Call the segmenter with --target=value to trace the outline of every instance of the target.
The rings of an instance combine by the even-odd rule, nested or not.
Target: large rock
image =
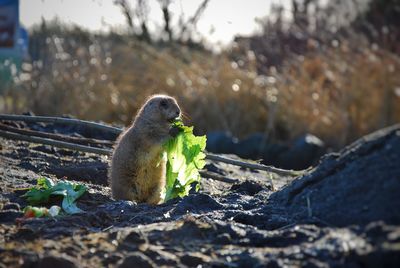
[[[250,135],[244,139],[239,142],[234,153],[243,158],[257,160],[261,159],[264,164],[278,166],[279,164],[278,160],[278,156],[287,150],[288,148],[286,145],[270,143],[267,138],[263,133],[256,133],[251,135]]]
[[[206,147],[207,151],[215,153],[231,154],[234,153],[238,142],[238,139],[233,136],[230,133],[226,132],[219,131],[215,132],[211,132],[207,134],[207,143]]]
[[[284,189],[273,194],[270,200],[271,204],[281,204],[294,221],[313,219],[333,226],[364,225],[374,221],[381,220],[390,224],[400,224],[400,176],[400,124],[392,127],[378,131],[362,138],[337,153],[325,156],[319,166],[312,172],[296,180]]]
[[[277,166],[287,169],[291,169],[300,170],[305,169],[311,166],[316,164],[317,160],[322,156],[325,151],[325,146],[324,142],[317,137],[311,134],[305,134],[294,141],[293,145],[289,149],[282,153],[277,156]]]
[[[311,134],[305,134],[294,141],[292,146],[276,143],[271,143],[263,133],[254,133],[239,141],[229,133],[223,132],[212,132],[207,135],[207,150],[210,152],[222,154],[235,154],[242,158],[257,160],[262,160],[262,163],[282,168],[299,170],[307,168],[315,164],[323,153],[325,152],[325,145],[319,138]]]
[[[250,135],[244,139],[239,142],[235,149],[234,153],[243,158],[250,159],[258,159],[262,158],[263,152],[264,149],[267,143],[267,139],[264,134],[260,133],[257,133]]]

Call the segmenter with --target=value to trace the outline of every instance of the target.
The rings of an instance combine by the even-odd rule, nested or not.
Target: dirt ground
[[[0,267],[219,267],[400,267],[400,126],[394,126],[363,138],[335,154],[326,155],[315,169],[299,178],[277,176],[261,171],[252,171],[221,163],[208,163],[207,170],[237,180],[229,183],[203,178],[200,192],[156,206],[111,199],[107,179],[107,157],[83,153],[23,142],[0,139]],[[26,188],[36,184],[36,179],[43,176],[57,180],[64,179],[87,185],[89,190],[78,201],[78,205],[85,213],[53,218],[28,219],[20,222],[15,220],[23,215],[22,210],[27,204],[21,196]]]

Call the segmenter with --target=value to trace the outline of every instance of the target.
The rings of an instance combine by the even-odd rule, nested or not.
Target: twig
[[[273,229],[273,231],[279,231],[290,228],[297,225],[298,223],[296,222],[294,223],[290,223],[292,224],[285,225],[276,229]]]
[[[306,198],[307,202],[307,206],[308,216],[310,219],[312,216],[312,211],[310,199],[310,195],[308,194]]]
[[[99,140],[95,139],[85,138],[74,137],[45,132],[26,129],[24,129],[13,127],[0,123],[0,130],[5,130],[5,131],[17,133],[25,135],[34,136],[53,139],[77,144],[81,144],[88,145],[86,144],[99,145],[104,145],[111,146],[115,143],[114,142],[106,140]]]
[[[255,163],[245,162],[228,158],[213,154],[207,152],[206,159],[212,160],[218,162],[223,162],[225,163],[243,167],[251,169],[262,170],[278,174],[279,175],[285,175],[296,176],[300,175],[304,173],[304,171],[285,170],[273,167]]]
[[[109,230],[113,228],[114,226],[115,225],[111,225],[107,227],[103,229],[102,228],[102,232],[108,231]]]
[[[5,138],[30,142],[49,145],[62,148],[80,151],[85,152],[105,155],[109,155],[111,154],[111,150],[110,149],[106,149],[98,148],[87,146],[75,144],[61,141],[56,141],[51,139],[35,137],[32,137],[20,134],[0,130],[0,136]]]
[[[0,114],[0,120],[20,121],[29,122],[42,122],[57,123],[66,124],[81,125],[87,127],[99,129],[101,130],[110,132],[114,134],[120,134],[122,130],[120,128],[108,126],[98,123],[87,121],[75,119],[57,117],[35,116],[16,115]]]

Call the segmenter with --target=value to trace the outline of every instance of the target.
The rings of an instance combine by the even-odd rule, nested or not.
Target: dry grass
[[[300,59],[287,62],[280,72],[271,72],[270,77],[258,76],[255,71],[255,58],[249,57],[245,70],[238,67],[237,63],[230,61],[227,52],[216,55],[206,51],[189,49],[181,46],[170,47],[154,46],[107,37],[70,38],[71,32],[64,30],[63,36],[52,35],[46,37],[46,45],[41,48],[42,62],[33,62],[30,80],[21,83],[2,97],[3,103],[15,103],[12,107],[2,105],[3,112],[23,112],[29,110],[41,115],[55,115],[70,114],[83,119],[98,120],[115,123],[128,124],[139,107],[148,96],[155,93],[166,93],[177,97],[191,124],[195,125],[198,133],[216,130],[227,130],[240,137],[255,132],[266,132],[278,139],[290,139],[309,131],[335,147],[339,147],[368,132],[400,121],[400,79],[398,75],[400,68],[399,57],[384,51],[365,48],[351,49],[345,45],[304,56]]]
[[[281,83],[278,87],[281,93],[280,108],[291,131],[291,135],[295,136],[305,132],[312,132],[336,147],[342,146],[359,137],[382,127],[400,122],[400,96],[399,92],[400,78],[397,74],[400,69],[400,61],[398,57],[385,51],[365,48],[353,50],[344,43],[341,47],[329,50],[322,54],[318,53],[308,57],[294,64],[287,66],[281,76],[285,77],[286,83]]]

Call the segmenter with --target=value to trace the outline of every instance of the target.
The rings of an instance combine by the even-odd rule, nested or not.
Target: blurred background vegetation
[[[71,115],[81,119],[98,120],[121,125],[128,125],[137,110],[148,96],[154,93],[165,93],[175,96],[184,110],[187,123],[196,126],[196,131],[201,134],[213,131],[227,131],[240,138],[256,132],[264,133],[271,142],[287,142],[307,133],[312,133],[322,139],[329,147],[337,149],[359,137],[379,128],[400,122],[400,0],[340,0],[334,1],[312,0],[292,0],[290,9],[279,5],[274,5],[267,17],[257,20],[263,31],[250,36],[237,36],[232,44],[217,52],[205,46],[203,38],[199,37],[196,26],[208,4],[207,0],[201,3],[195,13],[172,24],[171,0],[159,0],[163,23],[163,30],[157,34],[149,31],[147,27],[149,7],[144,0],[119,0],[114,2],[120,8],[126,19],[126,30],[103,33],[94,33],[58,20],[43,21],[30,29],[29,53],[30,58],[22,64],[22,72],[15,75],[13,83],[2,89],[0,99],[0,112],[19,113],[30,111],[38,115]]]

